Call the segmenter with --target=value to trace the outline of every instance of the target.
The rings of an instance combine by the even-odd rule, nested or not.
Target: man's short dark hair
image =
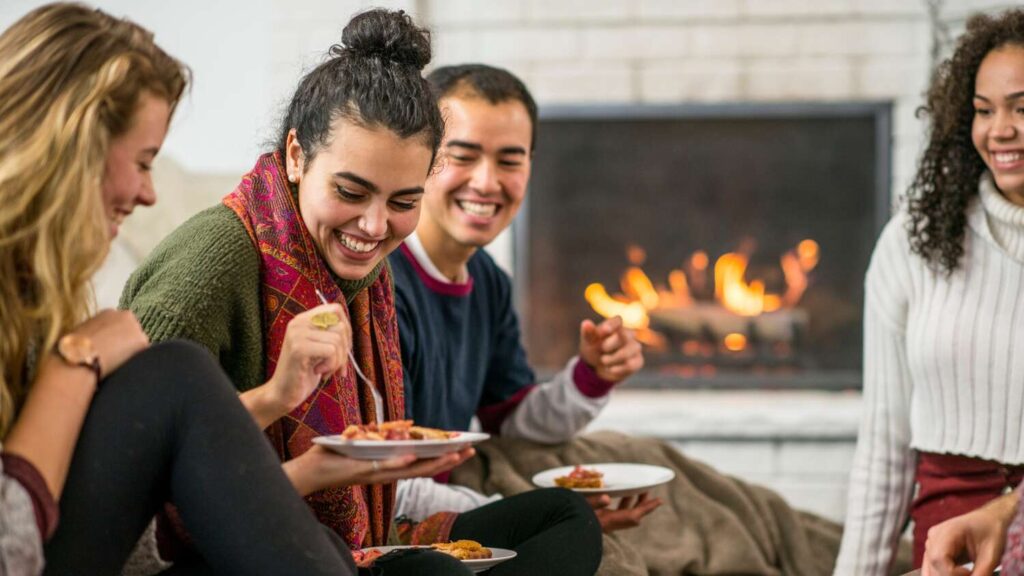
[[[538,112],[536,103],[523,81],[507,70],[482,64],[464,64],[437,68],[426,77],[438,101],[447,96],[457,95],[462,91],[483,98],[492,104],[497,104],[511,100],[521,102],[527,110],[531,124],[531,151],[535,148],[536,142]]]

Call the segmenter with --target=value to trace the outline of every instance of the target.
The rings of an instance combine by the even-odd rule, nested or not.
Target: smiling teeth
[[[1022,159],[1022,154],[1019,152],[1004,152],[1000,153],[994,153],[993,156],[996,162],[1001,163],[1009,163],[1018,161]]]
[[[344,234],[336,234],[337,237],[342,245],[355,252],[364,253],[374,250],[381,242],[377,242],[367,243],[356,240]]]
[[[460,201],[459,206],[466,212],[473,216],[488,217],[493,216],[497,209],[497,205],[493,204],[486,204],[468,201]]]

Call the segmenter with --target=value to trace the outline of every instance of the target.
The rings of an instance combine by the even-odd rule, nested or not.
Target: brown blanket
[[[645,519],[640,527],[604,536],[604,559],[598,574],[613,576],[673,575],[688,574],[701,575],[830,576],[841,538],[841,525],[792,508],[778,495],[770,490],[722,474],[707,465],[687,458],[664,441],[600,432],[580,437],[562,446],[545,446],[518,440],[495,438],[477,447],[479,456],[455,471],[451,481],[487,494],[498,493],[511,495],[535,488],[529,480],[537,472],[564,465],[606,462],[633,462],[658,465],[673,469],[677,475],[671,483],[652,490],[652,495],[666,502]],[[901,574],[909,570],[908,554],[903,552],[893,574]]]

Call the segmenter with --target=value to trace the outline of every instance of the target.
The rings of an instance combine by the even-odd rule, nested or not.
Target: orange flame
[[[756,280],[748,284],[744,279],[748,261],[746,256],[736,253],[727,253],[717,260],[715,266],[716,296],[725,308],[741,316],[756,316],[764,312],[765,289],[763,281]]]
[[[621,286],[624,294],[634,300],[639,300],[644,309],[650,310],[656,308],[659,302],[659,296],[648,276],[639,267],[629,267],[623,276],[621,282]]]
[[[726,348],[731,351],[736,352],[746,349],[747,339],[743,334],[737,333],[731,333],[725,336],[723,343]]]
[[[585,297],[596,312],[605,317],[621,316],[626,327],[634,329],[644,328],[648,327],[649,319],[643,306],[639,301],[623,302],[614,298],[609,295],[603,285],[596,283],[592,283],[585,289]]]
[[[709,263],[709,258],[707,253],[702,250],[697,250],[691,257],[691,264],[695,270],[706,270]]]
[[[787,287],[786,292],[783,296],[782,301],[787,307],[794,307],[808,287],[807,274],[818,264],[819,246],[812,240],[808,239],[799,243],[795,252],[788,252],[782,255],[780,262],[786,282]]]
[[[808,286],[808,273],[815,268],[819,260],[819,244],[808,238],[779,258],[786,285],[785,294],[766,293],[763,280],[754,279],[748,282],[745,277],[749,261],[748,255],[739,251],[725,254],[716,260],[713,268],[715,299],[727,310],[739,316],[750,317],[784,308],[792,308],[799,302]],[[633,265],[627,268],[620,280],[622,294],[610,295],[602,284],[594,283],[587,286],[584,296],[596,312],[605,317],[621,316],[625,326],[637,331],[637,338],[650,345],[665,346],[665,338],[649,328],[649,310],[688,308],[696,304],[692,296],[687,275],[683,270],[672,270],[668,276],[668,289],[656,287],[639,265],[647,256],[642,247],[631,245],[628,250],[629,258]],[[703,275],[709,264],[708,254],[703,251],[695,251],[687,261],[686,266],[692,274],[700,274],[694,281],[703,283]],[[738,333],[729,333],[723,343],[728,350],[741,351],[747,346],[746,337]],[[691,355],[697,351],[692,345],[688,348],[684,345],[685,353]]]

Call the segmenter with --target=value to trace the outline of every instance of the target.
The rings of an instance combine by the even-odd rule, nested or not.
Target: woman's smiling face
[[[1019,205],[1024,205],[1024,46],[1009,44],[993,50],[986,55],[978,69],[975,81],[974,107],[975,111],[972,127],[972,138],[976,149],[992,174],[997,186],[1007,199]]]
[[[286,168],[299,187],[299,211],[305,225],[327,265],[339,278],[356,281],[366,276],[415,229],[418,221],[423,187],[431,165],[432,151],[420,135],[403,138],[384,128],[367,128],[344,119],[334,121],[327,143],[307,163],[293,129],[286,144]]]

